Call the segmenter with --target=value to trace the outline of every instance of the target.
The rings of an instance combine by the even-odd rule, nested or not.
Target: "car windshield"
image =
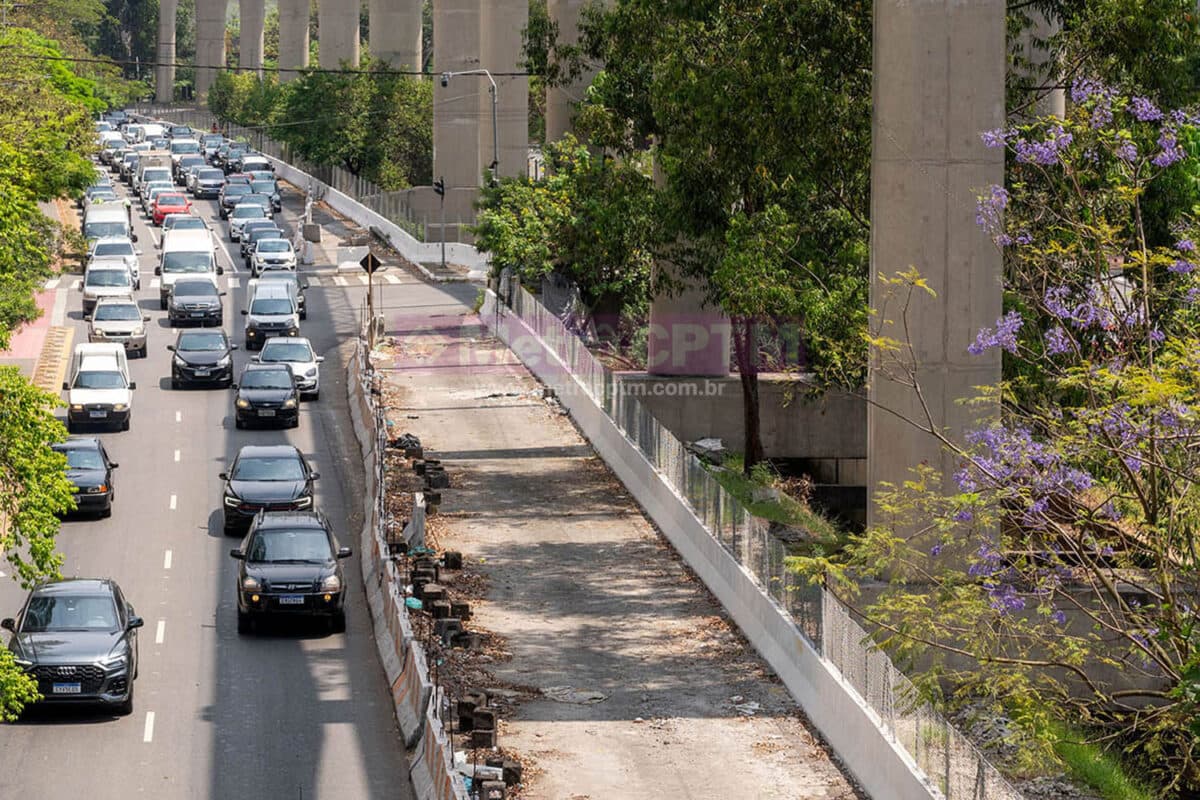
[[[288,299],[280,298],[263,298],[255,300],[251,305],[250,313],[254,315],[280,315],[293,313],[293,308],[291,303]]]
[[[266,181],[252,181],[251,186],[254,192],[269,195],[274,193],[276,189],[274,182]]]
[[[139,309],[136,305],[128,304],[103,304],[96,307],[94,318],[97,321],[141,321],[141,314]]]
[[[217,287],[209,281],[199,281],[194,280],[190,281],[176,283],[173,291],[177,296],[200,297],[218,297],[218,292]]]
[[[200,148],[199,142],[185,141],[183,142],[173,142],[171,145],[171,154],[183,154],[198,153]]]
[[[21,633],[34,633],[64,631],[115,631],[118,627],[118,617],[113,597],[105,595],[75,595],[43,594],[31,597],[22,620]]]
[[[241,386],[246,388],[257,389],[288,389],[293,387],[289,372],[278,369],[264,369],[245,372],[242,377]]]
[[[128,242],[114,242],[112,243],[99,243],[94,247],[94,256],[131,256],[135,254],[132,244]]]
[[[234,197],[243,196],[251,193],[251,189],[249,185],[237,183],[228,183],[224,189],[226,197]]]
[[[150,168],[143,171],[142,180],[143,183],[151,183],[160,181],[165,182],[170,179],[170,170],[165,168]]]
[[[253,538],[247,551],[247,561],[258,563],[287,562],[327,563],[333,559],[328,536],[322,529],[272,529],[258,531]]]
[[[220,333],[207,333],[195,332],[181,335],[176,346],[177,351],[190,352],[223,351],[228,348],[224,334]]]
[[[209,168],[200,170],[198,174],[198,180],[206,181],[209,180],[224,180],[224,175],[221,170]]]
[[[108,221],[106,222],[87,222],[84,226],[84,232],[85,238],[90,239],[124,235],[128,232],[128,222]]]
[[[285,340],[275,339],[266,343],[261,354],[261,360],[265,362],[308,362],[313,360],[313,355],[310,346],[303,342],[290,342]]]
[[[124,389],[126,385],[123,375],[117,371],[82,371],[76,374],[73,389],[95,390]]]
[[[166,230],[184,230],[189,229],[202,230],[207,229],[203,219],[186,215],[179,215],[168,219],[166,223]]]
[[[281,456],[279,457],[253,457],[243,458],[238,461],[231,476],[232,480],[259,481],[289,481],[304,480],[305,476],[302,464],[296,456]]]
[[[259,218],[265,216],[262,206],[255,204],[250,204],[237,207],[233,210],[232,217],[236,219]]]
[[[171,206],[186,206],[187,202],[186,198],[182,195],[164,193],[157,196],[157,202],[160,207]]]
[[[164,273],[204,273],[210,270],[212,262],[211,254],[203,251],[193,252],[180,251],[163,254],[162,268]]]
[[[94,269],[88,271],[85,284],[89,287],[129,287],[131,283],[128,272],[124,270],[98,270]]]
[[[104,469],[104,462],[98,450],[79,448],[69,448],[60,451],[67,457],[68,468],[82,470],[99,470]]]
[[[285,240],[265,239],[257,243],[257,252],[262,253],[282,253],[290,252],[291,248],[290,243]]]

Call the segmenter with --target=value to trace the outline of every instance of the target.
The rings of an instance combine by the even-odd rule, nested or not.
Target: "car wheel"
[[[140,279],[136,281],[135,280],[134,286],[135,290],[139,291],[141,290],[141,286]]]
[[[339,610],[332,615],[329,621],[329,626],[330,632],[336,634],[345,633],[346,629],[346,618],[344,610]]]
[[[160,297],[160,310],[166,310],[168,305],[166,299]]]
[[[112,506],[111,499],[109,505],[102,509],[99,516],[102,518],[110,518],[112,515]]]
[[[254,621],[249,615],[239,609],[237,612],[237,631],[239,635],[248,635],[254,633]]]
[[[132,714],[134,705],[134,684],[131,679],[129,691],[127,698],[116,706],[115,713],[119,716],[127,716]]]
[[[245,423],[239,417],[235,416],[235,429],[245,429]]]
[[[291,420],[288,426],[289,428],[296,429],[299,427],[299,418],[298,416]]]
[[[307,311],[305,310],[301,310],[299,316],[299,317],[302,321],[307,319]]]
[[[318,388],[318,390],[314,391],[309,395],[308,399],[311,401],[318,401],[320,396],[320,392]]]
[[[68,419],[66,425],[68,432],[72,434],[77,432],[78,428],[78,425]]]
[[[120,429],[122,431],[129,431],[131,421],[128,416],[122,423]]]
[[[173,377],[171,379],[171,389],[176,391],[180,390],[182,385],[180,381],[177,378]]]

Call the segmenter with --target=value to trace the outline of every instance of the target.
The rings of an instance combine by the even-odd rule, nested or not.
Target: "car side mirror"
[[[0,620],[0,628],[14,632],[15,632],[15,620],[12,618],[5,618],[2,620]]]
[[[316,356],[315,359],[316,363],[323,363],[326,357],[322,356]]]
[[[69,390],[70,386],[68,382],[64,381],[62,385],[63,390]]]
[[[228,473],[226,472],[222,472],[218,474],[219,479],[224,480],[228,480]]]
[[[129,618],[127,624],[127,630],[133,630],[144,626],[144,621],[141,617],[134,615]]]
[[[218,266],[216,271],[218,276],[223,275],[224,271],[223,267],[219,266]]]
[[[236,383],[234,383],[230,385],[231,390],[235,390],[239,389],[239,385]]]
[[[142,320],[144,321],[142,322],[147,322],[151,320],[151,317],[148,315],[143,315]]]
[[[161,266],[157,266],[159,267],[155,267],[154,273],[157,277],[162,275],[162,270]]]
[[[219,294],[219,296],[227,296],[227,292],[225,291],[220,291]]]
[[[349,558],[352,554],[352,549],[349,547],[339,547],[337,553],[337,558],[342,559]]]
[[[135,233],[131,232],[130,237],[131,241],[135,242],[138,241],[138,237]]]
[[[310,474],[310,479],[312,480],[316,480],[320,479],[321,476],[319,472],[314,472]]]
[[[260,355],[256,355],[251,358],[252,362],[257,363],[261,363],[261,357],[262,359],[261,353]]]
[[[93,318],[91,314],[84,314],[82,320],[90,322]]]
[[[230,556],[235,559],[240,560],[245,560],[245,553],[243,549],[238,548],[234,548],[230,550]]]
[[[241,315],[245,316],[248,315],[248,310],[246,309],[242,309],[241,311]]]
[[[143,251],[139,248],[135,248],[135,255],[139,255],[139,256],[143,254]]]
[[[119,468],[120,464],[118,463],[110,463],[109,466],[112,470],[113,469]]]
[[[136,382],[130,382],[128,385],[128,389],[131,390],[136,390],[137,386]]]
[[[176,350],[176,346],[174,345],[167,345],[166,348],[168,351],[175,352]]]
[[[239,345],[235,344],[231,344],[230,343],[229,348],[231,351],[235,351],[239,349]]]

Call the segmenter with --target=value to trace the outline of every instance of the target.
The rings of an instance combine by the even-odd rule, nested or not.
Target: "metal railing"
[[[983,754],[930,705],[919,701],[915,688],[854,620],[849,610],[831,593],[797,576],[787,565],[788,550],[761,519],[754,517],[635,397],[616,390],[616,377],[562,321],[519,285],[510,291],[512,312],[554,352],[576,380],[691,509],[713,537],[754,576],[761,590],[785,610],[802,636],[831,664],[877,716],[881,729],[902,746],[947,800],[1019,800],[1023,796],[989,763]]]

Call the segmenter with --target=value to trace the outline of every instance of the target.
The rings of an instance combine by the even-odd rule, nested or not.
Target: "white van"
[[[164,125],[155,123],[142,123],[137,134],[137,141],[144,141],[156,138],[162,138],[166,136],[166,128]]]
[[[72,432],[80,425],[96,424],[125,430],[129,430],[133,393],[137,385],[131,381],[124,345],[115,343],[82,343],[75,346],[72,356],[68,379],[62,386],[67,393],[68,415],[68,430]]]
[[[89,206],[83,219],[82,228],[82,233],[89,247],[95,241],[101,238],[114,237],[129,238],[132,242],[137,240],[136,234],[133,234],[130,224],[129,212],[123,203],[108,203]]]
[[[245,316],[244,339],[247,350],[261,350],[264,342],[269,338],[277,336],[296,337],[300,332],[299,310],[295,287],[291,284],[277,281],[265,281],[252,280],[247,283],[246,306],[241,313]]]
[[[161,276],[160,293],[160,309],[167,310],[168,299],[175,281],[181,276],[194,277],[210,277],[216,284],[216,277],[223,274],[223,269],[217,265],[215,247],[211,232],[207,230],[182,229],[167,231],[163,240],[159,266],[155,270],[156,275]]]

